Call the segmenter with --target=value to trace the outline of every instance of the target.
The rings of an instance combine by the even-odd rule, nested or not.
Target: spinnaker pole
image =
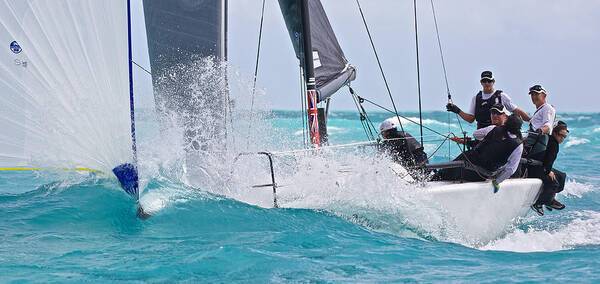
[[[310,29],[310,25],[308,3],[309,0],[301,0],[302,3],[301,8],[301,16],[303,33],[302,34],[303,43],[304,61],[305,80],[307,88],[308,112],[309,131],[311,144],[320,147],[321,143],[319,134],[318,111],[317,107],[318,95],[316,87],[316,82],[314,72],[314,66],[312,48]]]

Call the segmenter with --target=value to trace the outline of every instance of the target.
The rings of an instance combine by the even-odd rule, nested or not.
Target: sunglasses
[[[487,79],[483,79],[479,82],[484,83],[491,83],[494,81],[492,80]]]
[[[559,134],[561,133],[557,134],[558,136],[563,138],[566,139],[567,137],[567,135],[565,134]]]

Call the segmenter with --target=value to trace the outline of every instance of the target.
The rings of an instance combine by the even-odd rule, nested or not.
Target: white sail
[[[86,0],[7,0],[0,3],[0,168],[28,167],[43,168],[69,168],[84,167],[108,172],[116,166],[133,161],[132,151],[128,58],[128,28],[127,1],[113,0],[108,1]]]

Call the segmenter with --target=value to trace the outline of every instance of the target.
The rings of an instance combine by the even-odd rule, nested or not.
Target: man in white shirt
[[[455,112],[464,120],[470,123],[477,120],[477,128],[479,129],[491,125],[492,123],[490,119],[490,110],[493,105],[500,102],[509,111],[519,114],[524,121],[529,121],[530,117],[515,105],[507,94],[500,90],[495,90],[494,87],[495,80],[491,71],[485,71],[481,73],[481,78],[480,82],[483,88],[481,92],[480,90],[473,98],[468,113],[463,112],[459,107],[451,103],[446,104],[447,111]]]
[[[525,144],[525,149],[528,157],[533,157],[545,150],[550,134],[551,136],[556,113],[555,109],[551,105],[546,102],[546,90],[540,85],[534,85],[529,90],[533,104],[536,106],[536,110],[530,120],[528,134]]]

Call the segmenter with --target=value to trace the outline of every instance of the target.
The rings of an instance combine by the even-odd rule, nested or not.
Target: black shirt
[[[391,156],[393,161],[409,166],[414,166],[421,163],[427,159],[422,146],[413,136],[405,132],[395,130],[397,131],[392,131],[387,139],[401,138],[396,140],[384,140],[381,145],[381,150],[385,152]]]
[[[550,136],[543,159],[542,160],[545,175],[549,174],[549,173],[553,166],[553,164],[557,157],[558,151],[559,153],[559,145],[558,141],[553,137],[555,136]]]

